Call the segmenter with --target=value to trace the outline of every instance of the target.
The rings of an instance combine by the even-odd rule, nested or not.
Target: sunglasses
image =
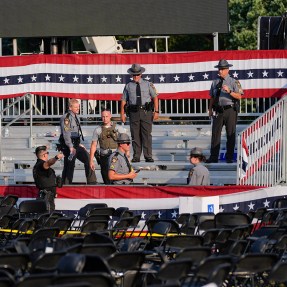
[[[47,153],[43,153],[43,155],[49,154],[49,152],[45,152]]]

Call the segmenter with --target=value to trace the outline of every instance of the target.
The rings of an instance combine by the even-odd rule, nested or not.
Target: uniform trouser
[[[89,161],[89,154],[83,147],[79,146],[76,149],[76,154],[73,158],[72,160],[68,160],[68,158],[70,154],[70,149],[67,147],[63,148],[64,160],[64,166],[63,170],[62,175],[63,184],[72,184],[75,165],[75,163],[76,159],[80,160],[84,165],[85,169],[85,173],[87,181],[87,184],[95,184],[97,183],[97,179],[94,171],[90,168]]]
[[[221,136],[223,125],[225,125],[226,129],[226,135],[227,139],[226,146],[226,159],[228,160],[232,160],[234,155],[234,151],[236,138],[236,130],[237,116],[237,112],[233,108],[229,108],[229,109],[223,111],[223,113],[218,113],[218,116],[213,118],[212,133],[210,156],[211,160],[218,160],[220,148]]]
[[[141,109],[136,112],[130,112],[130,128],[132,140],[133,140],[132,144],[133,148],[133,157],[139,159],[143,150],[144,158],[152,158],[152,137],[151,133],[152,133],[153,111],[145,111]]]
[[[111,184],[111,180],[110,182],[108,175],[109,167],[109,156],[111,155],[107,155],[105,156],[100,156],[100,160],[101,174],[105,185],[106,184]]]

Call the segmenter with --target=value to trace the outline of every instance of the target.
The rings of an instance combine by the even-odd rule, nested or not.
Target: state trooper
[[[152,82],[142,79],[142,73],[146,70],[138,64],[134,64],[126,71],[132,76],[133,80],[125,85],[121,101],[121,119],[124,124],[126,121],[126,112],[130,118],[130,129],[133,142],[133,157],[132,162],[139,162],[142,151],[146,162],[154,162],[152,155],[152,126],[153,120],[157,120],[159,117],[159,113],[158,94]]]
[[[59,139],[60,147],[64,155],[64,166],[62,174],[62,179],[64,184],[72,184],[76,158],[77,159],[84,163],[87,184],[96,184],[97,182],[96,176],[94,171],[90,168],[89,161],[89,154],[86,149],[81,143],[81,138],[84,142],[84,139],[80,123],[77,115],[80,109],[80,102],[76,99],[71,99],[69,102],[69,110],[66,114],[61,117],[60,122],[61,130],[61,134]]]
[[[187,183],[194,186],[201,185],[210,185],[210,178],[209,171],[203,164],[204,161],[205,163],[205,157],[202,152],[202,149],[196,147],[192,149],[191,148],[190,157],[190,161],[193,166],[190,171],[188,176]]]
[[[118,147],[116,151],[112,153],[109,159],[109,170],[108,175],[110,180],[112,184],[119,184],[117,185],[125,184],[129,184],[133,182],[133,180],[137,175],[137,173],[133,170],[126,154],[129,150],[130,146],[130,139],[128,135],[124,133],[122,133],[118,135],[117,143]]]
[[[96,157],[97,161],[101,168],[101,173],[103,180],[105,184],[111,184],[108,176],[109,166],[109,158],[112,153],[117,149],[117,143],[116,141],[119,133],[124,133],[127,131],[122,126],[117,124],[111,121],[111,113],[109,109],[104,109],[101,113],[102,125],[96,127],[93,133],[93,135],[90,150],[90,166],[92,170],[95,170],[94,157]],[[99,143],[99,150],[97,150],[97,143]]]
[[[54,169],[50,167],[65,156],[61,153],[58,153],[55,157],[48,159],[49,152],[47,150],[47,146],[40,146],[35,149],[35,154],[37,157],[37,161],[33,168],[33,176],[36,186],[39,190],[39,197],[46,201],[47,209],[49,212],[53,212],[55,209],[55,203],[54,199],[56,196],[56,187],[59,185],[58,178],[55,173]]]
[[[226,135],[227,139],[226,146],[226,163],[232,163],[233,161],[234,152],[236,137],[236,131],[237,117],[239,109],[239,100],[242,98],[243,92],[240,82],[229,75],[229,67],[234,66],[222,58],[214,68],[218,68],[218,73],[219,77],[213,81],[210,90],[209,117],[213,119],[211,144],[210,155],[209,159],[205,162],[210,163],[217,163],[220,150],[220,143],[223,124],[226,128]]]

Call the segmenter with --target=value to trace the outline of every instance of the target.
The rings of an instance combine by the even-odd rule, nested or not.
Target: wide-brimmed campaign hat
[[[223,59],[221,59],[218,64],[218,65],[215,66],[215,68],[228,68],[233,66],[233,65],[228,63],[227,60]]]
[[[195,147],[196,148],[192,148],[190,152],[190,156],[203,156],[203,152],[201,148]]]
[[[135,63],[136,64],[132,64],[131,68],[128,69],[127,72],[132,75],[137,75],[142,74],[145,70],[145,68],[141,67],[139,64]]]
[[[119,143],[130,143],[131,141],[128,135],[124,133],[122,133],[118,135],[116,142]]]

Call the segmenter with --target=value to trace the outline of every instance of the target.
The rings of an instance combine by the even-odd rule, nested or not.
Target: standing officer
[[[56,195],[57,179],[55,171],[50,167],[56,163],[56,161],[61,159],[65,156],[61,153],[58,153],[54,158],[48,159],[49,153],[46,146],[40,146],[36,148],[35,153],[37,157],[37,161],[33,168],[33,176],[36,186],[39,190],[39,197],[46,201],[47,209],[49,212],[53,212],[55,209],[55,204],[54,199]]]
[[[126,71],[132,76],[133,80],[131,82],[127,83],[124,89],[121,104],[121,119],[124,124],[126,120],[125,109],[126,108],[130,118],[130,129],[133,142],[133,157],[132,162],[140,162],[140,157],[143,149],[144,158],[146,162],[154,162],[152,155],[152,124],[153,120],[157,120],[159,116],[158,94],[153,84],[153,83],[143,80],[141,76],[145,69],[138,64],[134,64]]]
[[[64,161],[64,166],[62,175],[63,183],[66,184],[72,184],[75,165],[76,158],[77,159],[84,163],[86,179],[87,179],[87,184],[96,184],[97,182],[96,176],[94,171],[90,169],[89,160],[89,154],[81,143],[81,137],[83,141],[84,139],[79,120],[77,116],[79,112],[80,106],[78,99],[71,99],[69,102],[69,111],[60,119],[61,133],[59,140],[61,149],[65,156]]]
[[[122,133],[118,135],[117,143],[118,147],[116,151],[110,156],[109,163],[109,170],[108,175],[110,180],[112,184],[130,184],[137,175],[132,168],[126,155],[129,151],[130,147],[130,139],[128,135],[124,133]]]
[[[109,158],[112,153],[116,150],[117,146],[117,137],[119,133],[126,133],[125,129],[120,125],[116,124],[117,123],[111,121],[111,113],[109,109],[104,109],[101,114],[102,119],[103,123],[102,125],[95,128],[92,139],[90,150],[90,167],[94,172],[95,168],[94,159],[97,147],[97,142],[99,142],[100,149],[98,155],[96,155],[97,159],[99,162],[101,169],[101,173],[103,180],[106,185],[111,183],[108,176],[109,164]]]
[[[242,98],[243,90],[240,83],[229,75],[229,67],[233,66],[223,59],[222,58],[214,68],[218,68],[219,77],[212,82],[210,93],[211,98],[209,108],[209,116],[213,118],[210,158],[205,162],[210,163],[217,163],[220,149],[221,132],[224,124],[226,128],[227,143],[226,144],[226,163],[232,163],[233,161],[234,152],[236,136],[236,129],[237,117],[239,109],[239,100]]]
[[[191,149],[190,156],[190,161],[193,166],[189,173],[189,176],[187,180],[188,184],[191,185],[195,186],[200,185],[210,185],[210,178],[209,171],[203,164],[204,160],[205,162],[205,157],[202,152],[202,149],[196,147],[196,148]]]

